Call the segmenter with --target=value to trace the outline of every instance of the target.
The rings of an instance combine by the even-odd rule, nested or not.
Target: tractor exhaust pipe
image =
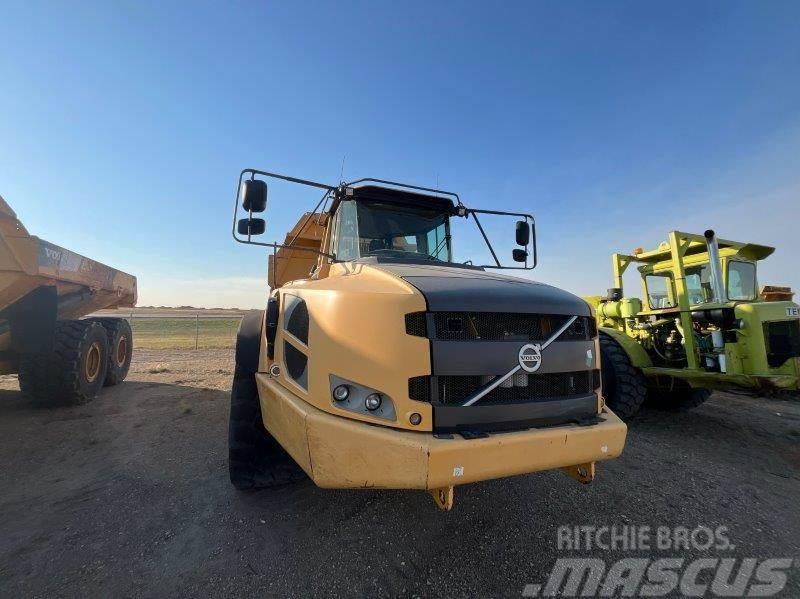
[[[719,253],[719,248],[717,239],[714,231],[709,229],[705,231],[704,236],[706,241],[709,258],[709,266],[711,271],[712,285],[714,292],[715,298],[718,303],[727,303],[727,296],[723,282],[722,269]]]

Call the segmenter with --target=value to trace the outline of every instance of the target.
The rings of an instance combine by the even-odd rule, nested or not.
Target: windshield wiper
[[[439,243],[434,250],[434,254],[427,254],[428,259],[433,260],[438,259],[438,256],[442,249],[443,249],[449,245],[450,236],[446,235]]]

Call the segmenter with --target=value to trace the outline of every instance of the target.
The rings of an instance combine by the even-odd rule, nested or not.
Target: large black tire
[[[229,473],[232,484],[239,490],[245,490],[276,487],[306,478],[305,473],[264,427],[255,375],[258,365],[262,319],[263,313],[244,316],[237,337],[235,373],[232,386],[229,425]]]
[[[632,365],[627,354],[619,344],[606,334],[600,332],[600,340],[602,371],[603,395],[606,405],[618,416],[623,420],[627,420],[634,416],[639,411],[647,396],[647,390],[645,378],[639,369]]]
[[[37,403],[48,406],[71,405],[83,404],[92,399],[101,389],[105,380],[108,364],[108,339],[105,329],[100,323],[86,320],[80,321],[61,321],[56,324],[53,352],[45,354],[26,355],[21,358],[19,372],[19,381],[22,394]]]
[[[104,382],[104,386],[112,386],[121,383],[126,377],[129,371],[132,357],[133,341],[131,326],[127,320],[122,318],[93,318],[92,320],[100,323],[106,330],[109,345],[107,373]]]
[[[674,379],[670,389],[654,389],[649,392],[647,406],[660,410],[676,412],[687,412],[703,404],[710,396],[712,391],[707,389],[693,388],[685,382],[680,380]]]

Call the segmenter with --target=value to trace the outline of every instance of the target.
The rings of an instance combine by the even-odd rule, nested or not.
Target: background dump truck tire
[[[639,411],[647,396],[646,380],[640,370],[633,366],[627,354],[620,345],[609,336],[601,332],[599,336],[601,351],[603,395],[606,405],[618,416],[624,420],[631,418]]]
[[[121,383],[126,377],[129,371],[132,357],[133,344],[132,331],[129,322],[123,318],[93,318],[92,320],[100,323],[106,330],[109,345],[107,374],[104,381],[104,386],[112,386]]]
[[[712,391],[708,389],[697,388],[693,388],[684,381],[678,380],[673,380],[673,388],[669,390],[659,389],[652,390],[648,397],[647,406],[660,410],[678,412],[687,412],[703,404],[710,396]]]
[[[45,354],[26,355],[21,358],[19,372],[19,381],[22,394],[36,402],[45,405],[73,405],[85,403],[93,398],[101,389],[105,380],[108,364],[108,340],[106,331],[100,323],[87,320],[78,321],[61,321],[56,324],[53,352]]]
[[[258,365],[263,312],[243,317],[237,336],[236,363],[232,387],[229,426],[229,473],[232,484],[239,490],[244,490],[275,487],[305,478],[305,474],[292,458],[266,430],[263,423],[255,375]]]

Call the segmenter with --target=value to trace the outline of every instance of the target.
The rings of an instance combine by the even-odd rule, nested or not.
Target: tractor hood
[[[439,265],[398,263],[376,261],[368,264],[373,267],[400,278],[420,291],[425,297],[429,311],[440,312],[450,311],[528,313],[591,316],[591,311],[587,303],[577,296],[552,286],[526,279],[499,274],[478,269]]]

